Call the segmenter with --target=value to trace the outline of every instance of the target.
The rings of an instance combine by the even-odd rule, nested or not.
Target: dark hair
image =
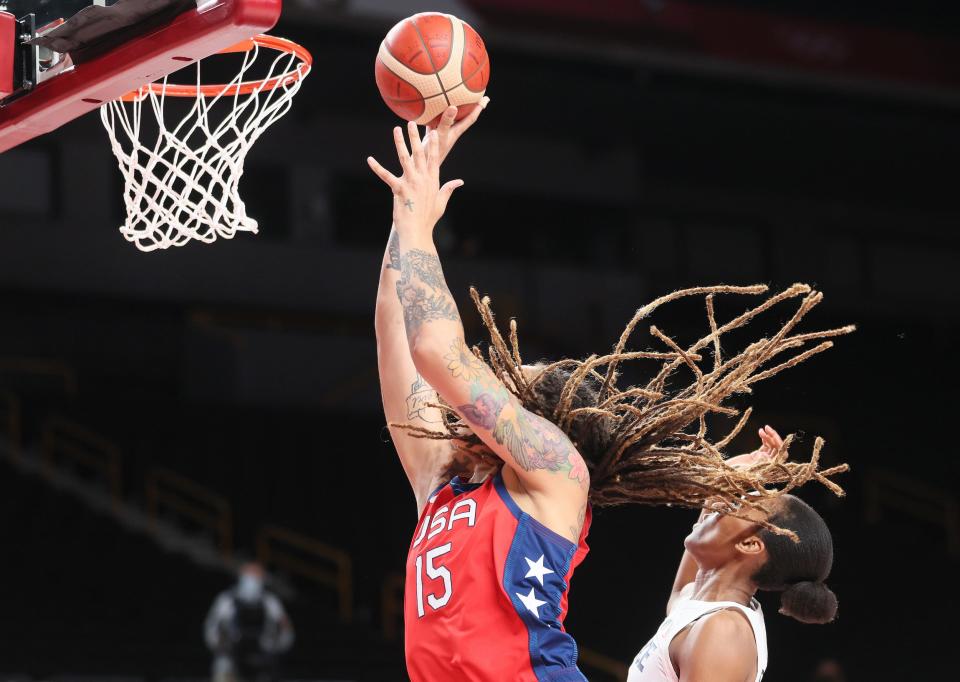
[[[781,529],[792,531],[797,536],[797,542],[785,535],[776,534],[766,529],[759,531],[766,548],[768,560],[752,578],[761,590],[782,592],[780,613],[805,623],[828,623],[835,619],[838,604],[836,596],[824,583],[831,570],[833,559],[833,545],[830,531],[821,516],[811,507],[795,496],[783,495],[778,509],[768,520]]]
[[[615,421],[605,416],[580,412],[571,418],[565,432],[581,453],[588,461],[595,461],[609,448],[614,436]],[[551,367],[542,372],[530,386],[534,398],[528,407],[547,419],[551,419],[560,406],[564,392],[574,372],[543,361],[538,368]],[[573,411],[595,406],[599,401],[600,382],[594,377],[588,376],[576,385],[568,410]]]

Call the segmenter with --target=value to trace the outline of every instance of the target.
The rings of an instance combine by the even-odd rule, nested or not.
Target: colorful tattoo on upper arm
[[[563,431],[548,420],[526,410],[484,363],[474,356],[461,338],[456,338],[445,358],[449,361],[448,369],[452,376],[469,382],[471,402],[456,408],[471,425],[491,431],[496,442],[504,446],[520,468],[526,471],[544,470],[554,472],[568,472],[568,478],[586,487],[589,481],[587,469],[581,456]]]
[[[487,368],[485,364],[475,355],[462,338],[457,337],[451,345],[450,350],[443,358],[448,362],[447,367],[453,377],[463,379],[469,382],[473,382],[479,379]]]

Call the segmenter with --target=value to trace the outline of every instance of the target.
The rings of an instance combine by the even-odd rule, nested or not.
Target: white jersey
[[[687,627],[704,616],[722,610],[738,610],[746,616],[750,623],[756,640],[757,656],[757,670],[755,682],[760,682],[767,666],[767,652],[765,626],[761,608],[757,600],[751,600],[750,608],[736,602],[718,601],[702,601],[690,599],[682,599],[676,603],[654,636],[635,658],[630,668],[627,682],[680,682],[670,658],[669,647],[673,639]]]

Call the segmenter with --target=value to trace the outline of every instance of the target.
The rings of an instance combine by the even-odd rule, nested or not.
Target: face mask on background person
[[[248,574],[240,575],[237,590],[238,598],[244,601],[251,602],[258,600],[263,594],[263,580],[257,576]]]

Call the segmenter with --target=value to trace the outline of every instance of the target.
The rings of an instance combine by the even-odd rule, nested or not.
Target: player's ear
[[[765,552],[765,544],[758,534],[752,534],[741,539],[736,545],[737,551],[745,555],[758,556]]]

